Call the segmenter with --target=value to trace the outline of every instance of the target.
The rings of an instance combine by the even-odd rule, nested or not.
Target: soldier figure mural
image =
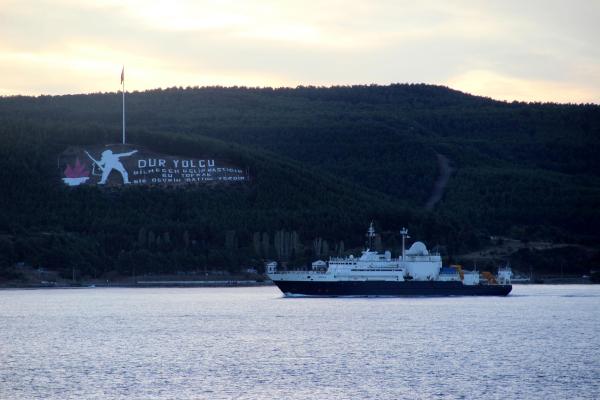
[[[69,186],[94,185],[112,187],[126,185],[159,185],[172,186],[196,184],[237,183],[246,183],[250,180],[247,170],[234,165],[228,161],[216,159],[208,156],[197,157],[166,155],[153,152],[140,146],[127,144],[114,144],[104,146],[100,145],[81,147],[71,147],[65,150],[59,157],[58,163],[61,171],[63,183]]]
[[[125,157],[130,156],[138,152],[135,150],[125,153],[114,154],[111,150],[106,150],[102,152],[100,161],[94,159],[86,150],[85,152],[88,156],[99,168],[102,172],[102,176],[100,182],[99,180],[98,185],[102,185],[106,184],[106,183],[111,171],[115,170],[121,174],[124,184],[130,184],[128,174],[120,160],[121,157]]]

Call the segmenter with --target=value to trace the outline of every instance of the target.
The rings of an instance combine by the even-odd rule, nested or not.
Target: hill
[[[319,88],[175,88],[132,93],[127,96],[129,141],[163,152],[192,156],[207,151],[249,167],[255,179],[246,186],[204,186],[181,189],[137,188],[102,190],[95,188],[68,188],[61,186],[55,158],[69,145],[114,143],[120,139],[120,96],[114,93],[65,96],[16,97],[0,98],[0,254],[0,264],[7,266],[18,261],[70,271],[75,264],[86,275],[114,272],[128,274],[134,266],[149,271],[195,270],[205,265],[234,271],[245,265],[260,265],[265,257],[287,259],[296,263],[344,250],[362,245],[365,225],[374,218],[386,246],[397,246],[397,228],[407,224],[414,236],[432,245],[441,245],[449,257],[485,246],[493,234],[516,238],[595,245],[600,235],[600,157],[600,106],[594,105],[529,104],[500,102],[430,85],[394,85]],[[428,211],[425,207],[440,172],[438,162],[440,155],[449,161],[452,172],[440,200]]]

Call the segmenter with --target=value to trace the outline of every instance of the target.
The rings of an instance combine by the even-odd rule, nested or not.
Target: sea
[[[0,399],[596,399],[600,398],[600,285],[516,285],[508,297],[386,298],[284,298],[276,287],[216,288],[99,288],[20,290],[0,290]]]

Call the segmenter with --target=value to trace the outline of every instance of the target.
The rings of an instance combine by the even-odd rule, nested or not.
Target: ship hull
[[[464,285],[460,282],[454,281],[447,282],[433,281],[340,281],[331,282],[295,281],[282,280],[274,282],[286,296],[317,296],[328,297],[357,296],[387,296],[391,297],[404,296],[506,296],[512,291],[512,285]]]

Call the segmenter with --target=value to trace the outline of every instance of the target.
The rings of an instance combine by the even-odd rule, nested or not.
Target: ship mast
[[[368,238],[368,245],[367,249],[370,250],[372,247],[372,241],[375,236],[375,230],[373,224],[373,222],[371,222],[368,230],[366,235]]]
[[[400,233],[402,236],[402,261],[406,260],[405,259],[405,240],[406,238],[410,238],[410,236],[408,236],[408,231],[404,226],[400,232]]]

